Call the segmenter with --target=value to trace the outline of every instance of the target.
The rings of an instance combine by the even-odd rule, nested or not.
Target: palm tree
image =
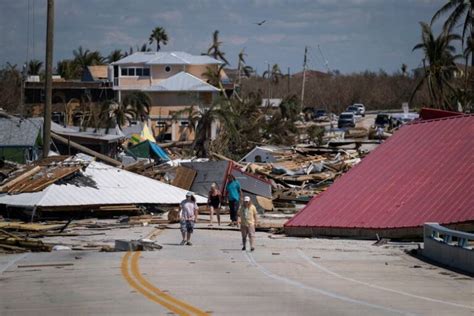
[[[231,108],[231,101],[223,99],[218,99],[209,106],[201,104],[197,106],[193,106],[177,112],[173,116],[174,121],[179,118],[186,117],[189,123],[188,126],[189,130],[195,132],[195,138],[192,147],[198,157],[208,157],[211,143],[211,132],[213,125],[217,122],[219,122],[221,128],[231,135],[235,139],[239,138],[239,135],[236,129],[235,124],[239,119]]]
[[[109,64],[117,61],[125,57],[121,50],[119,49],[115,49],[108,55],[107,60],[107,61]]]
[[[416,45],[413,50],[423,49],[425,57],[423,60],[424,64],[424,72],[423,76],[414,89],[410,99],[410,103],[419,89],[426,83],[428,86],[429,94],[434,106],[441,109],[451,109],[455,111],[456,107],[449,104],[448,97],[446,90],[449,89],[452,93],[455,90],[451,84],[456,68],[455,60],[461,56],[455,55],[455,48],[450,42],[462,39],[459,35],[449,33],[446,29],[437,37],[433,35],[431,27],[426,23],[420,22],[422,30],[422,42]]]
[[[224,58],[225,53],[219,49],[222,43],[222,42],[219,41],[219,31],[215,30],[213,34],[213,36],[212,43],[207,52],[207,56],[212,56],[214,59],[221,60],[227,65],[229,65],[229,63],[225,57]]]
[[[471,42],[474,38],[474,0],[450,0],[436,12],[432,19],[431,23],[437,20],[443,15],[449,12],[451,12],[444,24],[444,29],[448,31],[452,31],[452,30],[464,16],[463,29],[462,36],[463,44],[468,42],[470,38]],[[474,54],[471,58],[471,66],[474,66]],[[468,38],[467,32],[470,28],[470,34]]]
[[[250,77],[253,71],[253,68],[250,66],[246,65],[245,57],[248,55],[244,52],[244,49],[242,49],[238,55],[238,77],[239,83],[240,85],[241,77],[242,73],[243,73],[245,77]]]
[[[81,45],[78,49],[73,51],[74,58],[74,62],[83,71],[89,66],[98,65],[102,65],[104,62],[105,58],[101,55],[99,51],[91,51],[87,49],[85,50],[84,51]]]
[[[110,128],[114,128],[116,126],[120,129],[128,123],[131,123],[134,118],[136,117],[136,113],[132,107],[125,104],[121,102],[116,102],[112,100],[107,100],[102,105],[102,110],[100,114],[100,122],[106,122],[106,135]]]
[[[269,72],[268,70],[266,71],[262,74],[263,78],[265,78],[270,79],[273,84],[277,85],[279,82],[280,78],[284,77],[283,76],[283,75],[278,64],[274,64],[272,67],[272,68]]]
[[[152,32],[149,37],[149,44],[152,44],[155,40],[156,42],[157,48],[157,52],[161,49],[160,45],[160,41],[163,45],[167,45],[168,40],[168,36],[164,28],[158,26],[153,29]]]
[[[148,117],[150,110],[151,105],[151,101],[148,95],[141,91],[134,91],[128,95],[124,98],[123,103],[127,107],[133,110],[135,116],[134,118],[144,122]]]
[[[32,60],[30,60],[28,64],[28,75],[36,76],[39,75],[41,69],[43,64],[44,63],[38,60],[34,59]]]
[[[80,69],[74,61],[65,59],[66,60],[62,60],[57,63],[57,73],[63,78],[67,80],[77,78],[79,78],[81,70]]]

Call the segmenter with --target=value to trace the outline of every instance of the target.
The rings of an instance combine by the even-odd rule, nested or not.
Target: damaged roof
[[[448,224],[474,221],[474,197],[471,192],[474,185],[474,170],[473,166],[474,148],[474,115],[464,115],[426,121],[420,121],[403,126],[390,138],[367,156],[356,166],[340,178],[325,192],[315,197],[297,214],[284,225],[287,233],[294,234],[309,229],[314,234],[321,232],[328,234],[331,229],[386,229],[420,227],[426,222],[437,222],[441,224]]]
[[[128,204],[179,204],[185,197],[187,191],[150,178],[94,161],[90,161],[84,171],[78,175],[69,179],[63,179],[48,186],[43,190],[39,192],[0,196],[0,203],[11,206],[36,207],[51,207]],[[75,160],[90,160],[87,155],[76,155]],[[197,203],[206,203],[207,199],[201,196],[196,195]]]
[[[37,144],[37,140],[41,137],[41,132],[43,124],[43,118],[32,118],[4,117],[0,117],[0,147],[32,147]]]

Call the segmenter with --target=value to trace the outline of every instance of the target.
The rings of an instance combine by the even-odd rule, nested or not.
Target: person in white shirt
[[[191,236],[193,232],[194,226],[198,216],[198,207],[196,203],[196,200],[192,192],[187,192],[186,199],[181,202],[180,207],[180,228],[182,236],[182,240],[181,245],[185,245],[192,246],[191,240]]]

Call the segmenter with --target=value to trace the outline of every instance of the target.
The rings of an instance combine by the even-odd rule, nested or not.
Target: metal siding
[[[0,197],[0,204],[12,205],[52,207],[57,206],[99,205],[116,204],[179,204],[185,197],[187,191],[137,174],[113,167],[107,165],[99,162],[91,162],[84,173],[84,175],[90,177],[96,182],[98,189],[91,187],[81,187],[69,184],[63,185],[53,184],[41,192],[33,193],[26,193],[15,195],[5,195]],[[196,196],[197,203],[206,203],[207,199],[201,196]]]
[[[430,121],[422,121],[404,126],[388,140],[371,153],[345,175],[340,178],[325,192],[311,200],[306,207],[286,223],[286,227],[391,228],[414,227],[421,226],[424,222],[431,221],[447,224],[474,220],[474,199],[471,191],[474,186],[474,115],[467,115]]]

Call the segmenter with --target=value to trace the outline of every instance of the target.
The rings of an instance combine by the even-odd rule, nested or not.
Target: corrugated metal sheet
[[[219,91],[219,89],[188,73],[184,72],[181,72],[164,80],[155,85],[148,87],[143,89],[143,91],[207,91],[211,92],[215,91]]]
[[[75,181],[76,185],[72,184],[52,184],[43,191],[35,193],[26,193],[15,195],[6,195],[0,196],[0,204],[16,206],[27,206],[32,207],[37,206],[46,207],[69,206],[92,205],[140,204],[179,204],[185,197],[187,191],[161,182],[153,179],[120,169],[98,162],[92,161],[86,169],[81,181]],[[208,199],[201,196],[196,196],[197,203],[206,203]]]
[[[465,115],[429,121],[421,121],[404,126],[385,142],[372,152],[360,163],[339,179],[325,192],[311,200],[306,207],[285,224],[286,227],[317,228],[391,228],[418,227],[427,222],[436,222],[446,224],[474,221],[474,196],[472,192],[474,185],[474,115]]]
[[[196,193],[204,196],[208,195],[212,183],[217,183],[222,193],[224,190],[224,186],[229,166],[229,162],[225,161],[210,161],[206,162],[200,162],[182,163],[181,165],[185,167],[190,168],[198,172],[192,185],[191,190]]]
[[[240,171],[237,167],[233,166],[231,170],[231,174],[235,176],[235,177],[240,183],[242,190],[250,193],[272,199],[272,188],[270,183],[253,175]]]
[[[222,62],[211,57],[210,56],[192,55],[185,52],[137,52],[111,64],[113,65],[134,64],[138,64],[161,65],[159,64],[166,65],[175,64],[194,65],[221,64]]]

